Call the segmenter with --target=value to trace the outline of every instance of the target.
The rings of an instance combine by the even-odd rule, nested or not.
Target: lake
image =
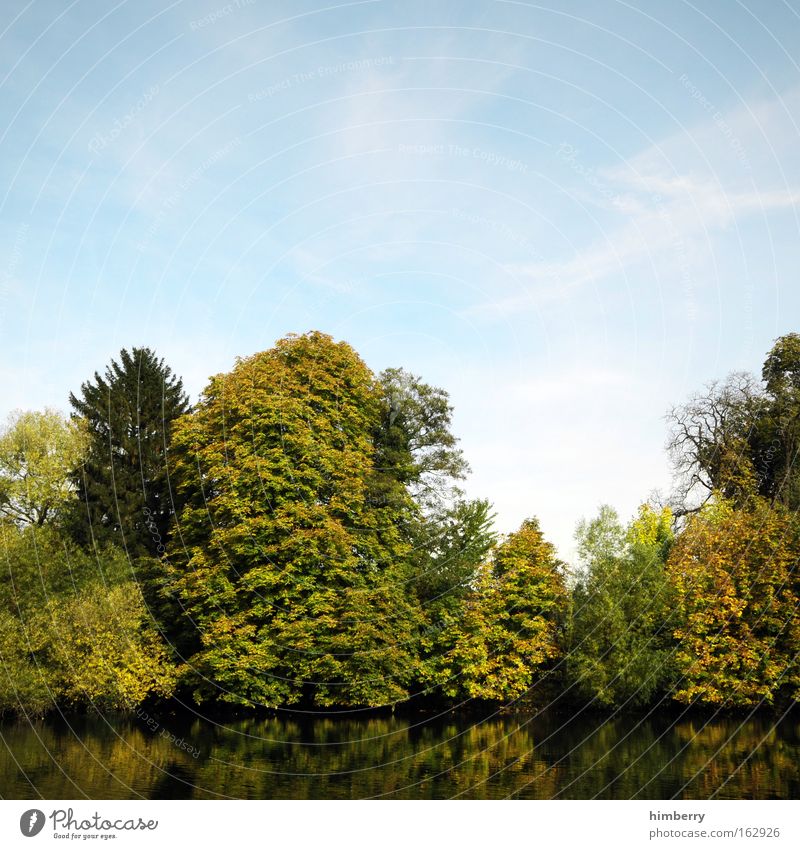
[[[797,798],[800,794],[800,720],[795,714],[780,721],[768,717],[711,719],[676,715],[607,717],[592,715],[432,716],[304,717],[254,718],[220,721],[166,718],[162,722],[144,715],[136,720],[117,716],[57,718],[31,722],[5,719],[0,725],[0,795],[5,798],[154,798],[439,798],[614,798],[618,799]]]

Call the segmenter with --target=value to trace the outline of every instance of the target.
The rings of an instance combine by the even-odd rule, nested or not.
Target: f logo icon
[[[45,821],[45,815],[41,810],[35,809],[31,809],[22,814],[20,821],[20,829],[23,835],[30,837],[38,835],[44,827]]]

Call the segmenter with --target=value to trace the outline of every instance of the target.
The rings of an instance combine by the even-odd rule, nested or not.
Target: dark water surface
[[[798,798],[800,794],[800,719],[738,718],[625,717],[516,715],[483,719],[475,716],[455,715],[442,718],[373,716],[366,718],[262,718],[221,722],[168,719],[160,723],[116,717],[84,717],[27,722],[17,720],[0,722],[0,795],[5,798],[346,798],[383,797],[406,798],[650,798]]]

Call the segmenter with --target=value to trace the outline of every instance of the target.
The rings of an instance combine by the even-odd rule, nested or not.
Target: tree
[[[452,643],[451,629],[458,626],[469,598],[474,592],[477,580],[490,553],[497,543],[498,535],[493,529],[494,517],[490,503],[484,500],[458,501],[453,506],[447,506],[432,514],[421,517],[412,536],[413,546],[412,560],[416,576],[414,584],[421,609],[422,629],[419,646],[422,684],[436,686],[440,655],[448,651]]]
[[[757,429],[754,441],[754,462],[763,482],[760,491],[762,496],[780,501],[792,509],[800,509],[800,334],[792,333],[778,339],[765,360],[762,372],[762,378],[770,401],[767,421]]]
[[[725,497],[741,501],[749,498],[758,487],[751,449],[755,424],[766,415],[766,399],[753,377],[744,373],[732,374],[724,383],[710,383],[705,391],[694,396],[685,404],[674,408],[669,412],[670,436],[667,447],[677,474],[679,489],[677,494],[676,513],[694,512],[717,491]],[[699,494],[699,504],[693,503]]]
[[[93,381],[82,383],[80,397],[69,395],[76,419],[84,422],[89,435],[87,458],[76,474],[80,508],[75,517],[75,533],[80,538],[98,542],[111,541],[124,547],[131,556],[158,555],[163,551],[175,505],[169,479],[168,459],[173,422],[190,408],[181,380],[150,348],[121,349],[119,362],[112,359],[103,376],[96,372]]]
[[[147,613],[139,587],[132,581],[128,559],[122,551],[109,545],[90,553],[53,525],[18,527],[5,522],[0,528],[0,713],[10,710],[38,715],[66,703],[77,705],[95,704],[114,709],[131,708],[149,696],[169,696],[177,675],[167,656],[167,649]]]
[[[413,538],[415,558],[419,575],[417,582],[417,590],[423,605],[436,607],[444,603],[451,603],[462,597],[468,592],[487,557],[496,544],[498,535],[493,529],[494,515],[489,501],[479,499],[470,501],[462,500],[422,520]]]
[[[753,376],[744,373],[732,374],[723,384],[713,383],[685,404],[672,409],[667,416],[672,426],[668,444],[677,474],[679,486],[677,497],[679,513],[694,512],[716,492],[740,506],[745,506],[755,496],[782,503],[793,509],[800,508],[800,370],[800,334],[788,334],[776,340],[764,363],[760,384]]]
[[[42,412],[16,412],[9,417],[7,426],[0,435],[0,516],[20,525],[40,525],[62,518],[65,509],[75,498],[75,489],[70,480],[70,475],[83,458],[87,443],[85,431],[78,423],[70,423],[54,410],[47,409]]]
[[[607,506],[601,507],[598,516],[590,522],[581,522],[576,531],[581,568],[574,587],[571,641],[567,664],[570,681],[579,695],[601,706],[644,705],[667,688],[671,672],[670,600],[665,571],[665,561],[672,543],[671,514],[668,508],[658,512],[643,504],[637,517],[624,530],[615,511]]]
[[[185,504],[179,518],[179,532],[170,544],[171,588],[199,630],[200,646],[190,661],[199,674],[196,681],[198,698],[217,697],[237,704],[288,705],[304,700],[317,705],[380,705],[404,699],[416,668],[416,635],[420,618],[409,587],[412,576],[403,528],[415,515],[414,505],[398,481],[385,498],[375,499],[376,455],[374,437],[380,422],[383,395],[374,377],[350,346],[316,332],[283,338],[272,349],[238,361],[232,372],[212,377],[194,412],[175,424],[176,479]]]
[[[597,517],[589,522],[582,520],[578,523],[575,533],[575,537],[577,544],[577,552],[584,569],[590,574],[605,565],[618,559],[622,554],[625,542],[625,532],[620,522],[617,512],[608,505],[601,505]]]
[[[420,507],[441,510],[443,505],[453,500],[455,482],[464,478],[469,469],[461,450],[457,448],[457,440],[450,430],[453,411],[446,391],[422,382],[421,378],[399,368],[382,371],[379,379],[382,392],[382,415],[376,435],[378,450],[377,468],[392,481],[398,481],[407,487]]]
[[[32,647],[40,644],[36,637],[31,635],[31,622],[26,629],[19,618],[0,608],[0,716],[6,713],[19,713],[41,717],[54,707],[58,692],[51,669],[35,664],[32,660]]]
[[[772,505],[760,498],[747,509],[736,509],[731,501],[719,498],[690,519],[687,526],[676,542],[667,563],[668,576],[675,593],[677,616],[675,633],[680,645],[675,659],[681,678],[675,696],[680,702],[730,707],[749,707],[772,702],[782,690],[796,700],[800,697],[800,668],[797,657],[800,627],[798,559],[800,555],[800,530],[796,514],[779,505]]]
[[[528,519],[499,545],[477,575],[472,592],[467,597],[462,611],[451,613],[443,631],[449,645],[431,665],[435,679],[446,696],[506,702],[524,695],[559,655],[561,638],[568,601],[562,565],[557,559],[554,547],[543,538],[537,519]]]
[[[490,504],[484,500],[466,501],[457,484],[467,475],[469,468],[451,430],[453,410],[446,390],[422,382],[421,378],[400,368],[382,371],[379,377],[382,398],[380,423],[375,435],[376,453],[376,471],[373,496],[377,501],[386,501],[388,492],[410,495],[416,508],[402,528],[403,536],[412,549],[411,557],[415,574],[415,585],[423,622],[419,648],[422,681],[429,683],[435,677],[433,667],[448,641],[446,630],[451,619],[458,619],[466,598],[487,555],[496,543]]]
[[[49,601],[45,612],[45,625],[51,636],[47,649],[48,661],[44,664],[55,670],[53,675],[63,700],[75,704],[91,704],[110,709],[133,709],[149,696],[168,697],[174,690],[177,674],[169,658],[167,649],[150,620],[140,588],[131,580],[112,586],[100,582],[84,586],[80,595]]]

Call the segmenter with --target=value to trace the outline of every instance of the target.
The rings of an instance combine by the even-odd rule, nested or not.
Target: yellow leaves
[[[445,637],[450,646],[433,664],[436,679],[447,695],[456,696],[460,693],[472,698],[505,701],[519,697],[532,686],[543,664],[560,654],[556,630],[566,605],[567,595],[552,546],[545,541],[536,521],[529,520],[498,547],[492,561],[482,566],[474,582],[473,590],[465,601],[462,615],[447,626]]]
[[[43,412],[13,412],[0,436],[0,514],[26,524],[38,524],[54,516],[75,495],[69,475],[81,464],[89,442],[84,424],[66,419],[55,410],[45,409]]]
[[[54,601],[47,606],[46,613],[52,638],[51,652],[59,670],[64,696],[73,702],[98,701],[109,707],[121,708],[140,703],[148,694],[171,695],[178,674],[169,661],[165,647],[149,623],[138,587],[130,582],[109,588],[97,584],[74,599]]]
[[[403,523],[414,506],[404,486],[382,471],[391,501],[372,501],[368,494],[376,476],[375,432],[382,420],[382,394],[374,376],[349,346],[318,332],[282,339],[271,349],[240,360],[229,374],[214,377],[195,410],[176,425],[176,478],[192,505],[180,515],[180,540],[174,540],[174,560],[183,561],[184,546],[190,562],[173,568],[173,588],[201,631],[202,649],[194,658],[211,680],[222,682],[246,701],[275,704],[296,701],[306,690],[303,681],[319,682],[312,687],[317,704],[373,704],[402,695],[415,662],[415,598],[409,590],[409,544],[402,536]]]
[[[627,541],[629,545],[638,545],[653,546],[672,538],[672,512],[669,507],[665,507],[661,510],[657,511],[647,504],[642,504],[639,508],[637,518],[631,522],[626,532]]]
[[[798,608],[798,583],[791,570],[800,553],[797,519],[780,508],[755,500],[749,509],[735,509],[729,502],[719,501],[691,519],[684,533],[678,538],[667,564],[668,573],[680,600],[681,620],[675,632],[684,649],[676,657],[687,683],[676,697],[686,702],[698,697],[712,704],[721,703],[744,706],[772,698],[786,669],[792,669],[791,681],[798,675],[792,636],[800,623]]]

